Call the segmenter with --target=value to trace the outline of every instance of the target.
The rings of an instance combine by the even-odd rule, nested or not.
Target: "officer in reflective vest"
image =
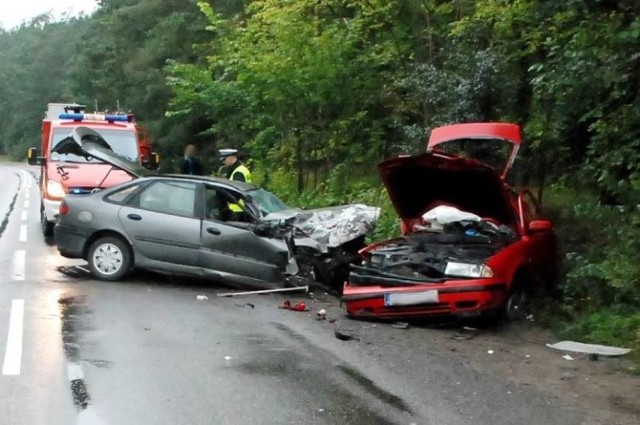
[[[251,174],[249,169],[239,161],[238,156],[237,158],[238,152],[236,149],[221,149],[219,152],[219,156],[225,167],[226,171],[226,177],[230,180],[239,181],[249,183],[251,183]],[[238,204],[232,203],[228,204],[230,211],[239,216],[244,210],[244,200],[239,200]]]
[[[235,149],[221,149],[219,152],[220,159],[224,164],[226,171],[226,177],[231,180],[246,182],[251,184],[251,174],[249,169],[238,160],[238,151]]]

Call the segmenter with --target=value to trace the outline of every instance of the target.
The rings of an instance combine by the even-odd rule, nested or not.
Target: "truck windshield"
[[[138,161],[138,149],[135,131],[129,130],[120,130],[100,129],[99,132],[112,148],[114,152],[132,161]],[[74,162],[83,162],[100,163],[101,161],[95,158],[88,159],[82,156],[78,156],[73,154],[62,154],[51,152],[51,160],[55,161]],[[54,129],[50,146],[50,150],[57,145],[60,141],[69,136],[71,129],[60,129]]]

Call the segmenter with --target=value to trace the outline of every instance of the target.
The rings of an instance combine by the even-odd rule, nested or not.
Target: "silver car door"
[[[179,181],[169,179],[163,180],[159,179],[147,186],[119,211],[119,221],[132,242],[136,252],[152,260],[196,267],[200,241],[201,220],[195,213],[198,203],[199,183]]]
[[[241,276],[271,282],[281,282],[284,278],[283,272],[286,266],[288,251],[286,245],[283,241],[259,236],[253,232],[253,226],[250,222],[249,215],[242,215],[243,221],[233,221],[233,217],[229,210],[229,204],[234,202],[228,196],[213,185],[205,185],[205,218],[203,222],[201,233],[201,246],[200,263],[201,267],[231,276]]]

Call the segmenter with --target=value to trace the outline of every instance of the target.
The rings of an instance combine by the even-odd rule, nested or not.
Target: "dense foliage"
[[[219,146],[235,146],[247,152],[258,180],[292,203],[307,206],[356,200],[384,205],[384,216],[375,238],[397,232],[396,220],[376,177],[375,162],[396,153],[422,151],[430,128],[445,123],[479,120],[515,121],[523,124],[527,144],[512,178],[515,184],[534,186],[558,223],[567,272],[562,281],[564,300],[561,310],[571,324],[564,331],[587,339],[607,341],[607,328],[617,335],[608,339],[640,347],[640,99],[640,3],[634,0],[446,0],[235,0],[198,2],[181,0],[102,0],[100,10],[89,18],[50,23],[44,16],[11,32],[0,32],[0,153],[20,152],[37,141],[40,113],[48,101],[75,100],[106,108],[122,107],[135,110],[166,157],[177,156],[185,142],[195,142],[206,156]]]

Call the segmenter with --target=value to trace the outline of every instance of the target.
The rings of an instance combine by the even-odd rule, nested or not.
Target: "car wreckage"
[[[67,195],[62,202],[54,233],[59,252],[66,257],[87,259],[92,274],[100,280],[119,280],[132,268],[143,268],[164,273],[193,275],[221,280],[230,285],[257,288],[271,288],[312,283],[340,289],[349,271],[349,263],[359,258],[358,250],[364,246],[365,235],[374,227],[379,215],[379,208],[358,204],[309,210],[291,209],[273,194],[252,184],[216,178],[178,175],[152,175],[149,170],[113,152],[108,142],[96,131],[79,126],[53,148],[53,152],[74,154],[99,160],[111,165],[113,170],[123,170],[132,177],[131,181],[86,195]]]
[[[402,236],[393,239],[375,243],[361,250],[362,262],[352,266],[348,281],[344,286],[342,300],[349,315],[355,317],[404,318],[443,315],[474,317],[484,314],[505,316],[514,320],[526,314],[532,292],[553,281],[556,269],[556,242],[551,222],[542,218],[538,202],[528,190],[517,192],[506,183],[506,176],[515,159],[522,140],[519,126],[505,123],[468,123],[437,128],[432,131],[425,154],[388,159],[378,166],[391,200],[401,220]]]

